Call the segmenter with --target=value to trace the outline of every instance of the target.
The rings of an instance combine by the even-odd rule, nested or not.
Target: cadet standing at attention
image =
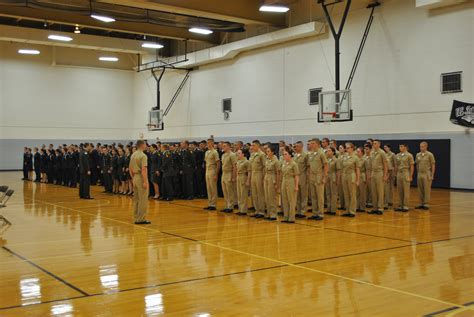
[[[264,175],[263,175],[266,157],[264,153],[260,149],[261,144],[258,140],[254,140],[251,145],[252,149],[252,153],[250,157],[251,175],[251,193],[254,207],[256,212],[249,215],[251,217],[260,218],[264,218],[265,207],[264,184]]]
[[[248,194],[250,185],[249,181],[250,169],[250,165],[242,149],[237,150],[237,164],[236,162],[237,170],[237,192],[239,211],[238,209],[237,215],[247,215],[248,207]]]
[[[94,199],[90,195],[90,174],[91,176],[89,154],[92,149],[92,145],[89,143],[84,143],[84,147],[81,151],[79,161],[79,170],[80,176],[79,191],[79,195],[81,199]]]
[[[407,151],[407,145],[402,142],[399,146],[400,151],[396,156],[396,166],[395,170],[397,174],[397,183],[399,198],[399,208],[396,208],[395,211],[399,211],[406,212],[409,210],[408,205],[410,193],[410,183],[411,185],[414,169],[414,160],[412,154]]]
[[[364,154],[363,158],[366,162],[366,183],[367,187],[366,188],[367,198],[365,203],[365,207],[369,208],[373,207],[372,203],[372,199],[371,192],[372,194],[371,185],[371,181],[370,177],[371,173],[371,166],[370,155],[372,151],[372,147],[371,143],[368,143],[364,144]]]
[[[374,209],[367,213],[372,214],[382,215],[384,206],[384,195],[385,187],[384,183],[388,180],[388,165],[386,156],[384,151],[380,149],[381,142],[378,140],[374,140],[372,152],[370,156],[371,162],[371,179],[372,201]]]
[[[267,158],[265,162],[264,173],[265,171],[264,180],[264,193],[267,211],[265,219],[272,221],[277,220],[277,205],[278,207],[277,195],[280,190],[280,178],[281,166],[279,161],[275,155],[273,149],[269,145],[266,150]]]
[[[393,198],[394,182],[396,177],[395,168],[395,155],[391,150],[391,145],[389,144],[385,144],[384,146],[384,150],[386,154],[387,158],[388,168],[388,179],[385,183],[384,197],[385,197],[384,209],[389,209],[387,208],[393,206]]]
[[[336,165],[338,173],[338,193],[340,208],[338,209],[345,210],[346,210],[346,206],[344,199],[344,195],[342,183],[341,174],[343,166],[342,165],[344,156],[346,155],[344,146],[340,144],[339,148],[338,155],[336,154],[337,159],[337,163]]]
[[[420,209],[429,210],[429,207],[432,182],[434,178],[435,172],[435,158],[433,154],[427,150],[428,148],[428,143],[424,141],[420,143],[420,152],[416,154],[417,177],[417,184],[419,195],[420,201],[420,205],[416,206],[416,209]]]
[[[283,154],[284,161],[282,165],[282,182],[281,189],[282,203],[282,207],[284,215],[284,219],[280,222],[289,223],[295,223],[296,201],[296,195],[299,189],[299,174],[298,165],[294,162],[290,153],[289,147],[285,147]]]
[[[309,158],[307,153],[303,151],[304,145],[302,141],[298,141],[295,145],[295,152],[293,156],[293,160],[297,163],[300,174],[299,177],[299,189],[297,193],[296,210],[296,218],[306,218],[305,214],[307,210],[308,200],[308,180],[307,178],[309,162]]]
[[[194,154],[190,151],[189,146],[189,142],[186,140],[181,142],[180,147],[181,145],[181,151],[180,156],[181,160],[180,164],[181,170],[180,172],[182,176],[182,189],[183,187],[182,195],[184,199],[189,200],[194,199],[194,174],[196,166],[196,162]]]
[[[336,215],[337,205],[337,159],[335,156],[335,148],[328,148],[326,151],[326,155],[328,162],[328,179],[326,187],[328,191],[327,198],[328,196],[327,205],[328,205],[326,214],[331,215]]]
[[[368,188],[367,179],[367,166],[369,165],[368,160],[364,155],[364,150],[362,147],[358,147],[356,152],[358,159],[358,164],[360,175],[359,180],[359,184],[357,187],[357,205],[356,212],[366,212],[367,192],[367,186]]]
[[[225,204],[225,206],[222,212],[228,213],[232,213],[235,203],[236,205],[235,197],[235,193],[236,167],[236,163],[237,159],[235,155],[231,150],[231,146],[230,142],[223,142],[222,146],[223,154],[221,158],[222,166],[222,173],[221,182]]]
[[[206,173],[205,178],[206,182],[206,186],[208,197],[208,207],[204,208],[204,210],[212,211],[216,210],[217,194],[217,183],[218,175],[220,168],[220,160],[219,155],[217,151],[214,146],[214,139],[208,139],[207,141],[208,149],[205,154]]]
[[[328,164],[326,156],[321,148],[319,139],[316,138],[311,140],[310,145],[311,150],[309,154],[309,184],[311,195],[312,207],[312,211],[313,215],[307,219],[314,220],[323,220],[324,216],[324,190],[327,176],[328,172]]]
[[[346,154],[343,159],[342,167],[342,180],[343,184],[344,198],[346,205],[346,212],[341,217],[355,217],[355,213],[357,204],[357,186],[359,186],[360,174],[358,159],[354,152],[354,145],[351,143],[346,143]]]
[[[152,223],[146,220],[149,189],[148,174],[148,160],[147,156],[144,152],[146,145],[145,141],[139,139],[136,144],[137,151],[133,153],[130,159],[129,172],[133,182],[133,189],[134,193],[133,198],[134,212],[135,224],[148,224]]]

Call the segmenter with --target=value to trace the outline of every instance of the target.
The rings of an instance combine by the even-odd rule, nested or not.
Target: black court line
[[[63,284],[71,288],[80,293],[84,296],[89,296],[89,294],[77,287],[68,282],[56,275],[36,264],[25,257],[19,254],[4,246],[2,246],[2,248],[11,254],[28,263],[34,267],[38,269],[57,280]]]
[[[423,317],[433,317],[437,315],[452,311],[457,310],[462,308],[459,307],[452,307],[442,310],[426,314],[427,315],[423,315]],[[462,306],[468,307],[474,304],[474,301],[473,301],[471,302],[470,302],[462,304]]]

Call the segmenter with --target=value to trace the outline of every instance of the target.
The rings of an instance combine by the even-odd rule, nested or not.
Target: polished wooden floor
[[[93,201],[78,200],[77,190],[56,186],[21,181],[19,172],[0,173],[0,185],[5,184],[16,190],[7,207],[0,210],[14,225],[3,229],[0,242],[0,316],[152,316],[156,315],[197,316],[474,316],[474,193],[434,189],[431,212],[413,210],[408,213],[386,212],[382,217],[358,213],[357,218],[329,217],[323,222],[302,220],[293,225],[218,213],[206,213],[201,208],[207,204],[205,200],[165,202],[149,201],[149,215],[152,225],[140,226],[132,224],[131,198],[102,194],[100,187],[92,187]],[[413,189],[411,206],[415,206],[417,195]]]

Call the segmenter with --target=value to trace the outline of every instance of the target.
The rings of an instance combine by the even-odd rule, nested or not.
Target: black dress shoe
[[[282,220],[279,222],[284,223],[288,223],[288,220]]]
[[[260,219],[260,218],[264,218],[264,215],[258,214],[257,215],[256,213],[255,218]]]
[[[429,207],[427,206],[423,206],[422,209],[425,210],[429,210]]]
[[[255,207],[251,207],[247,209],[250,211],[255,211]]]
[[[303,214],[296,214],[295,217],[298,218],[305,218],[307,217]]]
[[[414,208],[417,209],[424,209],[424,206],[422,205],[418,205]]]
[[[209,206],[208,209],[210,211],[216,211],[216,207]]]
[[[335,214],[336,216],[336,212],[332,212],[328,211],[323,214],[325,214],[334,216]]]
[[[152,222],[148,221],[144,220],[146,221],[136,222],[135,223],[135,224],[139,225],[148,224],[152,224],[150,223]]]
[[[240,216],[244,216],[248,215],[245,213],[239,212],[237,213],[236,214],[236,215]]]
[[[365,210],[361,209],[356,209],[356,212],[365,212]]]
[[[86,197],[83,199],[91,200],[95,198],[92,197]]]
[[[286,221],[286,223],[290,224],[294,224],[296,222],[294,221],[288,221],[290,220]]]
[[[340,216],[345,217],[351,217],[351,218],[355,217],[355,215],[351,213],[345,213]]]
[[[265,220],[272,221],[276,221],[277,219],[278,218],[269,217],[267,218],[265,218]]]
[[[374,214],[377,215],[381,215],[384,213],[380,210],[372,210],[367,213],[372,215]]]
[[[225,213],[233,213],[233,209],[227,209],[226,208]]]
[[[319,221],[323,220],[324,218],[318,215],[314,215],[312,216],[307,218],[308,220],[312,220]]]

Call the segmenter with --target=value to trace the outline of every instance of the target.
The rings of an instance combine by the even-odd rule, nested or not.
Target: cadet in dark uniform
[[[152,144],[150,148],[150,161],[149,168],[151,176],[151,180],[153,185],[155,194],[153,198],[157,200],[160,196],[160,175],[161,175],[159,170],[160,162],[160,154],[158,150],[158,146],[156,144]]]
[[[35,180],[35,182],[40,182],[41,180],[41,172],[40,168],[41,164],[41,155],[37,147],[35,147],[34,150],[34,156],[33,154],[34,162]]]
[[[56,177],[55,175],[56,182],[54,183],[57,185],[62,185],[63,179],[64,164],[63,159],[62,149],[60,150],[56,150],[55,163],[56,168],[55,173]]]
[[[47,181],[47,173],[48,159],[47,150],[43,149],[41,149],[40,152],[40,163],[41,181],[42,183],[46,183]]]
[[[119,176],[118,157],[116,148],[112,148],[111,155],[111,163],[112,171],[111,176],[112,174],[113,189],[113,193],[118,195],[120,186]]]
[[[33,180],[33,155],[30,148],[27,148],[26,159],[26,180]]]
[[[183,198],[189,200],[194,199],[194,174],[196,163],[195,158],[193,154],[189,148],[189,142],[185,140],[185,141],[181,142],[181,154],[180,156],[181,160],[180,169],[181,167],[180,173],[182,177]]]
[[[54,184],[55,164],[55,160],[54,149],[50,149],[52,150],[48,150],[47,173],[47,175],[48,183],[53,184]]]
[[[123,150],[120,146],[118,149],[117,164],[117,178],[119,183],[119,187],[118,188],[119,194],[125,194],[125,158]]]
[[[79,165],[80,153],[78,148],[75,144],[72,153],[72,158],[73,170],[71,174],[71,183],[70,187],[74,188],[78,187],[77,186],[79,171]]]
[[[79,191],[79,195],[81,199],[94,199],[90,195],[90,177],[91,173],[90,168],[90,161],[89,157],[92,149],[92,145],[86,142],[80,154],[79,167],[80,178]]]
[[[162,198],[167,201],[172,201],[175,195],[174,190],[174,180],[176,176],[178,171],[175,164],[175,160],[172,153],[169,150],[169,145],[163,145],[162,164],[161,168],[163,173],[162,185]]]
[[[113,192],[112,181],[112,175],[111,158],[110,154],[109,154],[106,146],[102,146],[101,153],[101,166],[102,180],[104,188],[105,193],[111,193]]]
[[[125,195],[132,195],[133,193],[133,183],[130,175],[129,168],[131,157],[131,148],[128,144],[125,148],[124,163],[124,189]]]
[[[196,187],[197,189],[196,194],[198,198],[206,198],[207,195],[205,177],[205,169],[206,171],[205,162],[206,141],[202,141],[199,143],[199,147],[196,151],[195,159],[196,161],[196,183],[197,181]]]

